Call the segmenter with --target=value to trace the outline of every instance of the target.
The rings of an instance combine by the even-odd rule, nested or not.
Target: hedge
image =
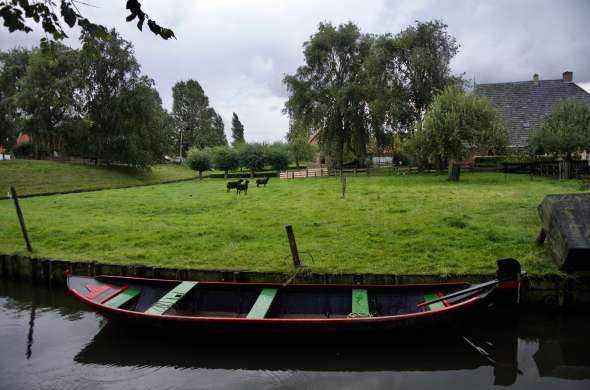
[[[240,178],[249,179],[250,177],[250,173],[248,172],[235,172],[231,173],[228,173],[227,178]],[[263,172],[255,172],[254,178],[255,177],[277,177],[279,172],[275,171],[265,171]],[[222,173],[212,173],[207,176],[210,178],[224,178],[224,174]]]

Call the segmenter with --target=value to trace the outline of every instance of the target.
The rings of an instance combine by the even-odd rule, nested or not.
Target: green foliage
[[[151,79],[140,75],[140,67],[133,54],[133,47],[130,42],[124,40],[113,29],[105,40],[83,32],[82,69],[84,75],[82,92],[86,117],[90,125],[86,154],[97,161],[126,163],[137,166],[147,166],[160,158],[163,151],[160,142],[160,129],[163,118],[160,98]]]
[[[252,174],[244,172],[232,172],[227,174],[211,173],[207,176],[210,178],[214,179],[214,178],[218,179],[223,178],[223,179],[246,178],[250,178]],[[271,177],[269,178],[277,177],[278,173],[277,171],[268,171],[266,170],[261,172],[257,171],[254,174],[255,177]]]
[[[76,24],[85,32],[103,37],[107,35],[107,30],[104,26],[93,23],[82,15],[76,6],[76,1],[70,0],[60,0],[60,13],[56,13],[57,2],[53,0],[46,0],[30,2],[25,0],[0,1],[0,16],[4,21],[4,26],[8,28],[9,32],[20,31],[28,33],[34,30],[25,23],[32,20],[36,23],[40,23],[44,31],[57,41],[68,37],[61,25],[59,17],[72,29]],[[173,31],[159,26],[155,20],[151,19],[144,13],[138,0],[127,0],[126,7],[131,13],[126,19],[128,23],[138,18],[137,27],[141,31],[146,19],[149,28],[155,34],[165,39],[175,38]],[[42,38],[42,42],[46,42],[46,38]]]
[[[320,23],[318,30],[304,45],[305,64],[299,67],[294,75],[286,75],[284,80],[290,95],[286,105],[286,110],[294,120],[301,121],[304,126],[319,129],[320,133],[319,142],[325,153],[338,165],[344,164],[345,152],[351,151],[357,159],[364,159],[369,135],[369,125],[365,113],[364,81],[362,77],[363,63],[371,45],[371,37],[361,34],[357,26],[350,22],[336,27],[328,23]]]
[[[318,30],[304,46],[305,65],[299,67],[294,75],[288,75],[283,79],[290,95],[284,108],[294,122],[300,122],[299,126],[316,129],[320,132],[319,144],[328,159],[339,165],[348,160],[365,161],[367,143],[374,139],[379,146],[387,144],[391,133],[411,133],[415,123],[420,118],[435,95],[448,85],[460,83],[460,79],[450,74],[450,61],[459,49],[454,39],[446,33],[446,25],[439,21],[422,23],[418,22],[395,36],[389,34],[379,35],[362,34],[352,22],[335,28],[330,23],[320,23]]]
[[[533,138],[533,148],[539,153],[550,153],[564,157],[571,158],[572,153],[579,149],[585,150],[590,150],[590,107],[584,104],[579,102],[572,97],[561,102],[545,117],[541,131]]]
[[[239,157],[238,153],[235,149],[228,146],[219,146],[212,148],[211,152],[212,158],[212,163],[215,168],[224,171],[226,175],[228,171],[233,170],[239,167]]]
[[[288,143],[288,148],[290,155],[291,160],[295,162],[297,167],[299,167],[301,162],[307,162],[312,160],[317,152],[317,149],[315,145],[311,145],[306,138],[299,137],[294,139]]]
[[[265,152],[265,158],[266,164],[269,164],[273,169],[278,171],[285,170],[288,168],[290,161],[288,146],[287,144],[280,142],[276,142],[272,144],[267,146]]]
[[[31,51],[21,48],[15,48],[8,51],[0,51],[0,145],[10,149],[15,141],[18,134],[19,124],[21,118],[22,110],[19,110],[14,98],[17,91],[17,82],[24,76]]]
[[[263,168],[267,164],[266,157],[266,152],[265,154],[266,145],[258,143],[246,143],[238,146],[237,150],[238,150],[239,159],[241,166],[246,167],[251,170],[251,177],[253,177],[255,171]]]
[[[11,150],[11,152],[15,157],[16,158],[29,158],[33,156],[33,147],[31,143],[29,142],[23,142],[21,143],[13,146]]]
[[[507,145],[507,132],[493,106],[486,100],[473,95],[467,95],[457,87],[450,86],[437,96],[424,117],[421,128],[417,131],[415,147],[422,159],[445,161],[461,160],[466,157],[471,148],[501,150]]]
[[[236,145],[241,143],[245,143],[244,132],[244,127],[242,123],[240,121],[236,113],[234,111],[232,118],[232,125],[231,129],[232,131],[233,145]]]
[[[210,150],[206,149],[201,149],[193,147],[188,150],[185,162],[187,166],[194,170],[199,172],[199,176],[202,176],[202,172],[211,169],[211,155]]]
[[[24,123],[27,132],[32,136],[34,142],[35,158],[40,157],[39,149],[43,149],[51,153],[56,151],[62,152],[64,148],[64,127],[78,116],[79,107],[77,103],[79,99],[78,93],[81,81],[79,52],[71,49],[59,43],[52,42],[40,50],[36,50],[30,55],[25,74],[20,79],[17,84],[18,90],[13,97],[15,103],[22,111],[26,119]]]
[[[222,145],[227,145],[222,118],[213,108],[209,107],[209,101],[200,84],[194,80],[189,80],[176,83],[173,87],[173,104],[172,113],[175,119],[178,133],[178,145],[182,138],[182,151],[185,152],[189,147],[194,146],[200,148]]]

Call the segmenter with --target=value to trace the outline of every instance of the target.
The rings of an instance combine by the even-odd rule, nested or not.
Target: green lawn
[[[125,166],[99,167],[88,165],[49,161],[23,160],[13,160],[9,161],[0,161],[0,194],[7,194],[10,185],[14,185],[19,195],[25,195],[53,192],[62,192],[110,188],[117,188],[135,185],[153,184],[180,179],[191,178],[197,176],[195,172],[183,166],[173,165],[157,165],[149,171],[145,171]]]
[[[212,179],[173,184],[36,198],[22,199],[22,206],[36,255],[56,259],[87,260],[124,264],[139,264],[167,267],[258,271],[291,269],[284,224],[293,224],[300,250],[313,254],[314,261],[304,254],[303,262],[317,272],[392,273],[406,274],[423,273],[450,274],[463,273],[492,273],[495,269],[494,259],[511,256],[519,259],[527,271],[536,274],[557,272],[547,246],[537,247],[534,242],[539,226],[536,208],[546,194],[578,191],[579,182],[537,178],[532,181],[527,175],[505,175],[496,173],[464,173],[460,183],[448,183],[445,176],[416,175],[384,177],[348,177],[348,191],[345,200],[340,197],[340,184],[337,178],[315,178],[285,181],[271,179],[267,188],[251,187],[247,197],[225,192],[225,181]],[[12,201],[0,201],[0,252],[25,252]]]

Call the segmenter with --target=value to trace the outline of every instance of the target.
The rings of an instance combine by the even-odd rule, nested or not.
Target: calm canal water
[[[53,289],[0,280],[0,389],[297,389],[482,389],[503,387],[525,389],[590,389],[590,316],[524,314],[517,327],[499,330],[485,329],[438,337],[424,337],[416,344],[408,340],[355,338],[349,337],[340,340],[314,339],[282,340],[232,338],[224,341],[216,337],[195,335],[189,339],[172,334],[158,335],[134,331],[107,321],[76,301],[62,288]]]

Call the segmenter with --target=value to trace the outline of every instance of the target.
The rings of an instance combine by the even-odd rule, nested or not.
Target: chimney
[[[538,86],[539,84],[539,76],[536,72],[533,76],[533,81],[534,85]]]
[[[573,82],[573,72],[569,71],[566,71],[562,73],[563,78],[563,82]]]

